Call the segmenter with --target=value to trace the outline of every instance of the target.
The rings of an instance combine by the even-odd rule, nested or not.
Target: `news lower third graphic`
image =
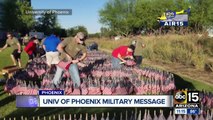
[[[173,96],[171,95],[113,95],[115,96],[109,95],[63,95],[64,91],[62,90],[40,90],[39,92],[39,96],[17,96],[16,101],[17,108],[18,107],[173,107]]]
[[[178,90],[174,92],[174,110],[175,114],[187,114],[196,115],[200,114],[200,106],[199,95],[199,91],[192,91],[182,90]]]
[[[39,96],[25,96],[20,95],[16,96],[16,107],[39,107]]]
[[[64,91],[62,90],[39,90],[39,95],[64,95]]]
[[[172,102],[171,96],[167,95],[140,95],[142,96],[136,95],[116,95],[112,96],[102,95],[103,96],[95,95],[89,95],[73,96],[75,95],[69,96],[57,96],[49,95],[51,96],[46,95],[43,95],[39,96],[40,103],[40,107],[172,107],[173,105],[171,104]]]

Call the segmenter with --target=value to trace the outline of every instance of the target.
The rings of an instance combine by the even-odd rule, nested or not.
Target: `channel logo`
[[[176,108],[175,110],[175,114],[199,114],[200,106],[199,95],[199,91],[194,91],[182,90],[178,90],[174,92],[174,97],[173,95],[174,101],[174,108]]]
[[[187,104],[187,91],[183,90],[179,91],[175,91],[174,96],[174,103],[177,104]]]

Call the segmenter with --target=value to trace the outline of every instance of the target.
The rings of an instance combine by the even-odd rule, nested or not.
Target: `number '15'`
[[[190,93],[192,92],[188,93],[188,101],[191,102],[198,102],[199,100],[199,98],[198,93]]]

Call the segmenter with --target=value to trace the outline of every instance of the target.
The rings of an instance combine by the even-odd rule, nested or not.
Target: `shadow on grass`
[[[176,89],[187,89],[185,88],[190,89],[196,89],[194,85],[191,83],[185,80],[185,79],[174,73],[173,72],[175,80]]]
[[[3,94],[7,94],[4,92],[0,92],[0,96],[5,95]]]
[[[3,87],[1,87],[0,90],[0,92],[4,92]]]
[[[14,101],[15,100],[15,96],[9,96],[5,98],[0,101],[0,106],[3,106],[8,104],[9,103]]]
[[[5,83],[0,83],[0,98],[4,93],[5,95],[4,87]]]

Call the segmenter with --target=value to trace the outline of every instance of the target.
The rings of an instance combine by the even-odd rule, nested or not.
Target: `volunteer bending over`
[[[86,39],[85,40],[85,36],[82,32],[78,32],[76,36],[73,38],[70,37],[65,39],[59,44],[57,48],[58,50],[61,54],[61,59],[66,62],[70,62],[70,65],[68,66],[68,70],[74,83],[74,87],[80,87],[80,79],[78,67],[78,64],[86,58],[87,54],[86,46],[84,42]]]
[[[28,62],[28,63],[32,61],[35,57],[36,48],[36,44],[40,43],[39,42],[38,39],[37,39],[34,37],[32,37],[26,45],[24,49],[24,50],[28,55],[28,59],[29,57]]]
[[[124,63],[124,65],[127,61],[124,59],[127,58],[133,59],[133,52],[135,48],[134,45],[129,45],[131,46],[121,46],[113,50],[112,55],[112,67],[115,68],[121,68],[121,64]]]

